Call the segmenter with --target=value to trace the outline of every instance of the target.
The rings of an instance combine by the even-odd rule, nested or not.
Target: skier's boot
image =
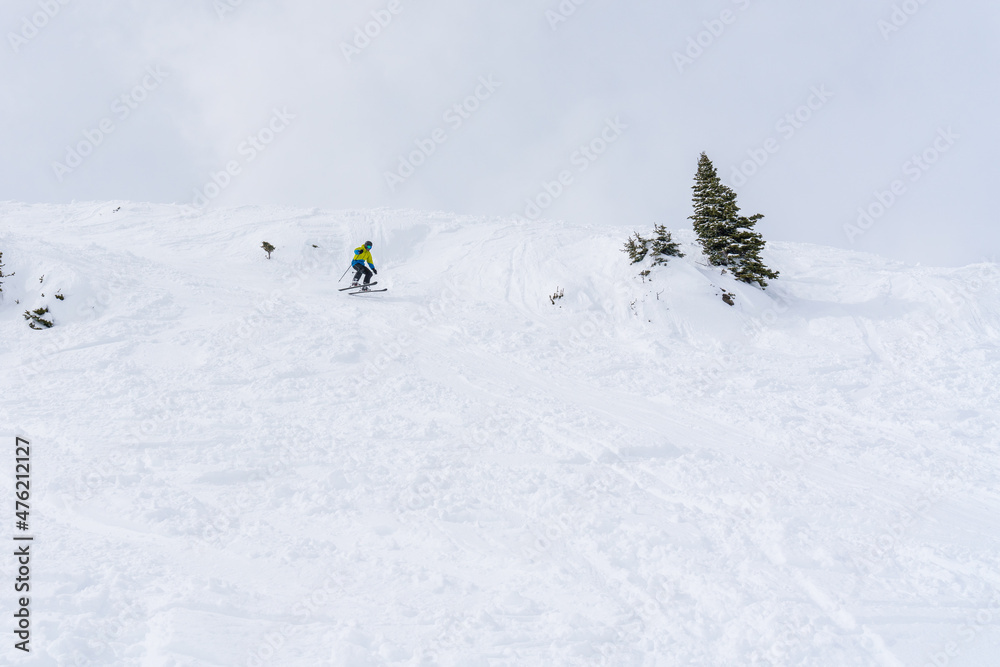
[[[357,281],[353,281],[351,285],[352,289],[353,287],[357,287],[359,286],[359,282]]]
[[[369,285],[366,284],[361,287],[361,291],[368,291],[370,290]]]

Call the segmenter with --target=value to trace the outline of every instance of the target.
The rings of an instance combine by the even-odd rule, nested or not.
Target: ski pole
[[[351,267],[349,266],[348,268],[341,277],[338,281],[338,283],[343,280],[343,279],[350,270]]]

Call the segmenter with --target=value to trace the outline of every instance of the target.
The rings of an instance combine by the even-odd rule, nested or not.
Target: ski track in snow
[[[333,212],[247,207],[185,218],[177,207],[123,203],[56,206],[0,204],[0,244],[7,270],[0,316],[3,373],[0,431],[32,440],[33,653],[26,657],[6,645],[3,664],[60,665],[996,665],[1000,654],[1000,510],[997,424],[1000,310],[995,263],[952,269],[904,266],[869,255],[800,244],[770,243],[766,261],[783,274],[763,293],[703,265],[687,232],[675,232],[688,254],[642,281],[618,250],[630,230],[386,210]],[[336,291],[352,248],[370,238],[384,293],[356,300]],[[30,331],[20,313],[46,304],[58,326]],[[278,247],[269,261],[259,246],[266,240]],[[722,289],[736,294],[735,308],[721,302]]]

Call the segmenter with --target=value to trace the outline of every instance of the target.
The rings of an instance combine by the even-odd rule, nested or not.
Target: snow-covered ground
[[[676,232],[688,255],[642,279],[619,250],[631,228],[598,228],[398,211],[337,212],[248,207],[186,217],[180,208],[120,202],[63,206],[0,205],[0,247],[7,272],[0,309],[0,433],[9,446],[2,504],[13,508],[14,435],[32,441],[32,655],[15,651],[12,631],[0,657],[4,664],[59,665],[963,665],[1000,665],[999,267],[991,262],[953,270],[896,264],[871,255],[797,244],[769,243],[766,261],[782,275],[763,293],[703,265],[689,232]],[[353,248],[369,238],[386,294],[354,297],[336,291]],[[14,557],[0,558],[1,607],[12,625]],[[44,304],[57,326],[33,332],[21,314]],[[264,240],[278,247],[269,261],[260,246]]]

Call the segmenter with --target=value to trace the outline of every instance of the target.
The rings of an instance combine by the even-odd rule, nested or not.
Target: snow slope
[[[8,271],[0,314],[0,435],[12,446],[15,433],[32,440],[33,653],[27,657],[5,644],[0,663],[41,665],[996,665],[1000,659],[1000,511],[998,444],[1000,295],[996,263],[948,270],[889,263],[879,257],[806,245],[770,244],[766,260],[783,275],[763,293],[703,265],[687,232],[676,233],[688,254],[642,280],[618,250],[631,228],[592,228],[400,211],[333,212],[249,207],[186,218],[178,208],[117,202],[60,206],[0,205],[0,248]],[[370,238],[386,294],[352,297],[335,291],[353,247]],[[57,327],[32,332],[20,313],[46,304]],[[3,613],[12,614],[14,561],[0,559]],[[13,456],[2,502],[13,506]],[[278,247],[270,261],[259,246],[265,240]]]

